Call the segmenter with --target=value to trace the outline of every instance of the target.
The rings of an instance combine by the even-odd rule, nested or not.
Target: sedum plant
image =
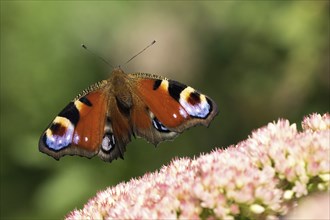
[[[301,198],[305,197],[315,192],[329,193],[330,161],[330,116],[328,112],[322,116],[318,114],[308,115],[302,122],[303,131],[299,132],[295,124],[290,124],[288,120],[282,119],[254,131],[249,138],[237,144],[224,149],[218,149],[193,159],[183,158],[174,159],[169,165],[163,166],[160,170],[112,187],[100,192],[93,198],[80,210],[75,210],[67,215],[65,219],[280,219],[296,206]]]

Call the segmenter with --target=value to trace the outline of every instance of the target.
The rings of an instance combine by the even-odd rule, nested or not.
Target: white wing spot
[[[58,116],[54,119],[53,124],[58,124],[63,127],[65,128],[65,132],[61,136],[59,135],[54,134],[52,130],[49,127],[46,131],[45,136],[46,137],[45,144],[46,144],[48,148],[55,150],[60,150],[68,146],[72,143],[72,138],[74,130],[74,126],[73,125],[67,118],[59,116]]]
[[[102,149],[105,149],[103,150],[108,151],[112,148],[109,137],[107,136],[105,136],[102,141]]]
[[[210,113],[210,106],[206,99],[205,95],[200,94],[200,102],[193,105],[188,102],[189,97],[192,92],[195,92],[195,90],[190,87],[187,87],[186,89],[181,92],[179,101],[180,103],[188,114],[191,116],[195,117],[204,118]]]

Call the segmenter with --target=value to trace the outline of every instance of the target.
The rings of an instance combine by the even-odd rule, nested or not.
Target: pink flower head
[[[291,124],[286,120],[280,120],[254,131],[249,138],[224,150],[218,149],[194,159],[183,158],[174,160],[168,165],[153,173],[148,173],[138,179],[133,179],[126,183],[122,183],[100,192],[85,205],[83,209],[73,211],[67,215],[65,219],[201,219],[232,219],[242,216],[251,219],[275,219],[287,213],[298,199],[315,191],[329,191],[330,167],[329,157],[330,141],[330,115],[311,114],[302,121],[303,132],[298,132],[295,124]]]
[[[319,114],[313,113],[315,114],[312,114],[307,117],[305,117],[302,123],[302,126],[304,130],[318,131],[321,130],[329,130],[330,128],[330,117],[329,113],[327,113],[322,116]]]

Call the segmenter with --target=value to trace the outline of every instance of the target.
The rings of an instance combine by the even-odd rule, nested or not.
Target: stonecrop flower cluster
[[[291,124],[286,120],[280,120],[254,131],[249,138],[224,150],[218,149],[194,159],[176,159],[156,172],[146,174],[140,178],[131,180],[100,192],[85,205],[83,209],[73,211],[67,215],[65,219],[242,219],[277,219],[286,214],[300,198],[317,191],[329,193],[330,167],[330,113],[322,115],[313,114],[305,118],[302,123],[303,132],[298,132],[295,124]]]

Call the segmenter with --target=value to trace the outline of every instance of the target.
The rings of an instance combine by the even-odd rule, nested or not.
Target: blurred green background
[[[279,118],[285,118],[298,123],[308,114],[314,112],[324,113],[329,111],[329,1],[278,1],[162,2],[140,2],[42,1],[1,1],[1,219],[59,219],[75,208],[79,208],[99,191],[119,183],[155,170],[168,163],[175,157],[196,156],[203,152],[209,152],[217,147],[225,147],[247,138],[251,131]],[[79,44],[84,43],[115,65],[123,63],[153,40],[158,41],[155,45],[122,68],[127,72],[147,72],[162,75],[189,85],[212,97],[219,106],[220,113],[214,120],[209,128],[197,127],[187,131],[173,141],[160,144],[157,148],[141,139],[134,140],[128,145],[124,160],[118,160],[107,164],[96,158],[64,157],[59,162],[38,151],[38,139],[44,129],[67,103],[90,84],[108,77],[112,69],[82,49]]]

